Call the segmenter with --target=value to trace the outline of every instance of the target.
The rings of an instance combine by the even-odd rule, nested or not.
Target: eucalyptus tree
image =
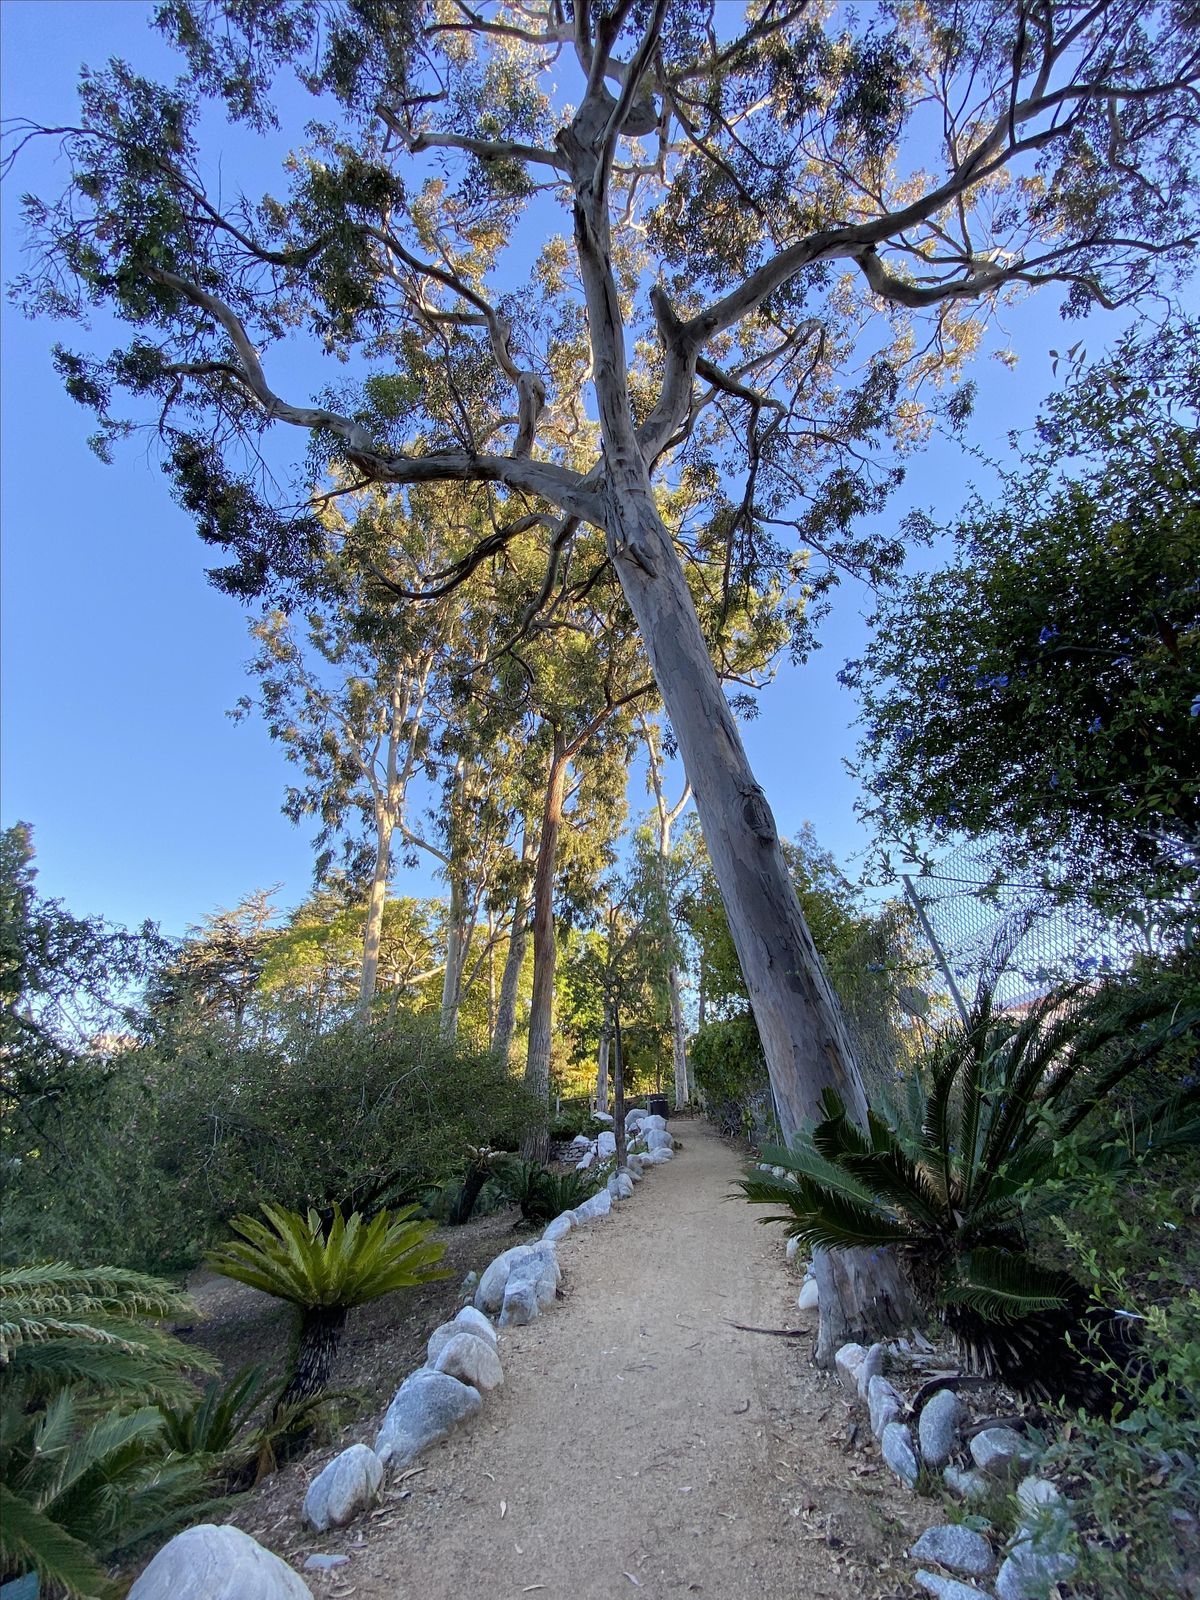
[[[656,864],[660,894],[665,905],[669,905],[672,871],[672,830],[692,799],[690,782],[685,780],[679,797],[672,806],[667,798],[661,734],[648,720],[642,719],[641,730],[646,753],[649,781],[654,797],[657,821]],[[676,1109],[682,1109],[689,1101],[687,1053],[687,1032],[682,1003],[682,978],[678,942],[672,922],[668,916],[665,930],[671,953],[667,974],[671,1010],[675,1099]]]
[[[84,79],[76,127],[12,131],[63,140],[67,190],[26,208],[40,259],[16,291],[33,310],[71,317],[102,303],[132,328],[113,356],[58,352],[69,392],[98,412],[102,451],[140,419],[159,429],[178,497],[231,559],[216,581],[239,593],[301,577],[310,565],[315,518],[255,469],[263,433],[295,429],[313,443],[299,498],[333,460],[356,482],[473,484],[489,525],[466,564],[499,558],[518,529],[542,530],[547,570],[533,602],[550,601],[582,527],[598,528],[633,613],[689,776],[788,1133],[832,1085],[859,1122],[866,1112],[856,1066],[788,878],[772,814],[749,766],[684,573],[697,545],[720,553],[731,593],[769,572],[822,593],[845,566],[880,578],[902,557],[901,542],[855,521],[880,507],[893,471],[871,467],[872,443],[920,439],[932,385],[957,379],[989,313],[1009,292],[1062,285],[1069,314],[1126,303],[1179,271],[1192,251],[1198,64],[1196,7],[1174,0],[936,0],[850,14],[802,0],[753,0],[743,9],[704,0],[528,0],[475,7],[452,0],[163,0],[158,20],[187,59],[187,80],[165,88],[117,63]],[[252,130],[295,112],[291,70],[319,116],[288,168],[284,192],[256,202],[206,184],[200,108],[214,98]],[[654,489],[688,470],[713,486],[714,513],[691,527],[667,528]],[[871,1290],[851,1261],[841,1303],[851,1324]],[[601,440],[590,462],[573,459],[590,403]],[[325,351],[349,359],[339,383],[316,373]],[[552,233],[551,202],[570,219],[567,235]],[[959,420],[969,407],[961,388],[945,404]],[[825,1292],[823,1347],[835,1335]],[[797,622],[802,649],[815,611]]]

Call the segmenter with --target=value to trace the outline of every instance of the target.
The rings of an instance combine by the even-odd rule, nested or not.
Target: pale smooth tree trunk
[[[562,822],[568,765],[565,740],[556,728],[539,838],[533,892],[533,978],[527,1055],[524,1082],[542,1112],[543,1124],[528,1135],[522,1148],[526,1157],[545,1161],[548,1150],[548,1109],[556,961],[556,943],[553,896],[558,840]]]
[[[596,1110],[607,1114],[608,1108],[609,1070],[611,1025],[609,1011],[606,1005],[603,1019],[599,1042],[596,1087]]]
[[[528,944],[530,901],[522,895],[516,902],[502,977],[494,1031],[491,1042],[492,1050],[504,1060],[508,1059],[515,1027],[518,986]]]
[[[647,464],[632,422],[626,377],[624,326],[612,267],[605,185],[596,183],[599,134],[608,117],[585,104],[559,148],[573,157],[575,233],[588,307],[595,387],[604,446],[606,526],[609,551],[634,617],[695,794],[697,811],[758,1025],[784,1138],[792,1140],[805,1118],[818,1114],[822,1088],[834,1087],[852,1116],[866,1122],[866,1100],[857,1064],[788,873],[772,812],[747,760],[737,726],[708,650],[672,539],[657,511]],[[816,1359],[827,1365],[839,1342],[890,1332],[910,1321],[911,1300],[893,1257],[864,1251],[842,1252],[837,1272],[820,1265],[821,1329]]]
[[[614,1063],[613,1084],[614,1096],[613,1100],[614,1132],[616,1142],[615,1171],[627,1170],[628,1161],[625,1128],[625,1106],[622,1039],[620,1021],[619,1007],[613,1006],[613,1041]]]
[[[369,1021],[377,984],[383,921],[390,871],[391,822],[385,813],[377,817],[377,852],[369,895],[364,937],[359,991],[353,1021],[362,1027]]]
[[[669,968],[668,979],[672,1017],[673,1052],[675,1085],[675,1110],[682,1110],[689,1103],[690,1091],[688,1078],[687,1037],[682,1005],[680,972],[677,964],[673,962]]]
[[[455,872],[451,875],[448,914],[446,964],[444,975],[439,1018],[439,1035],[444,1041],[453,1042],[457,1035],[462,973],[466,954],[466,943],[464,923],[464,897],[461,879]]]
[[[643,731],[647,752],[648,764],[659,820],[658,857],[657,863],[661,895],[666,906],[668,898],[668,870],[673,826],[691,798],[691,784],[686,782],[682,795],[674,807],[668,807],[663,782],[661,755],[653,726],[643,722]],[[678,1111],[688,1104],[687,1034],[683,1014],[681,992],[681,975],[677,959],[673,957],[668,972],[668,983],[671,1004],[675,1105]]]

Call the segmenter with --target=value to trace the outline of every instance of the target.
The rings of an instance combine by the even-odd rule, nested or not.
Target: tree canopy
[[[1132,336],[1048,401],[991,502],[977,495],[954,525],[952,563],[907,580],[882,599],[871,645],[842,675],[862,693],[868,819],[912,854],[916,829],[937,841],[959,833],[991,841],[998,866],[1098,900],[1116,912],[1136,901],[1170,899],[1194,883],[1200,863],[1200,455],[1200,344],[1195,323],[1184,323],[1150,338]]]

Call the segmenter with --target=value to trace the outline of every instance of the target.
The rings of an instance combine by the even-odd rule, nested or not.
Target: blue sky
[[[312,869],[308,835],[279,814],[288,766],[259,723],[233,724],[224,714],[247,688],[243,665],[249,655],[244,608],[209,588],[203,574],[210,555],[170,496],[153,451],[142,440],[118,449],[114,465],[105,467],[86,448],[89,416],[65,397],[50,364],[50,346],[72,332],[26,321],[5,302],[0,384],[3,729],[0,743],[2,820],[34,824],[41,892],[65,899],[72,909],[133,923],[149,916],[171,933],[255,888],[279,884],[282,906],[306,894]],[[750,757],[785,834],[811,820],[822,843],[846,864],[868,841],[852,815],[857,788],[841,764],[853,751],[855,704],[834,674],[863,644],[862,599],[844,588],[823,634],[824,648],[802,670],[784,666],[744,733]],[[151,7],[138,0],[5,0],[0,6],[0,84],[6,117],[25,115],[47,123],[74,120],[77,68],[118,53],[142,70],[174,74],[174,60],[148,24]],[[1002,453],[1007,429],[1026,423],[1052,382],[1049,350],[1081,335],[1061,324],[1052,291],[1006,313],[988,348],[1011,347],[1020,357],[1016,371],[985,357],[975,366],[981,394],[970,436],[985,452]],[[961,501],[978,465],[942,442],[910,463],[908,483],[883,518],[883,532],[913,503],[950,513]],[[61,180],[50,143],[28,151],[0,195],[5,282],[22,267],[19,197],[25,188],[51,194]],[[1094,351],[1118,330],[1098,321],[1082,329]],[[427,877],[398,875],[401,892],[431,893]],[[645,807],[636,778],[631,803]]]

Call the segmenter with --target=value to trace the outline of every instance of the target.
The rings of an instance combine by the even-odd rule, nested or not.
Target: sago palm
[[[450,1273],[437,1267],[446,1246],[426,1241],[436,1224],[409,1220],[419,1208],[411,1205],[392,1212],[381,1211],[367,1224],[358,1212],[345,1219],[336,1206],[327,1232],[318,1213],[310,1209],[306,1216],[264,1203],[267,1224],[245,1215],[232,1219],[230,1227],[242,1236],[209,1253],[208,1260],[214,1271],[292,1303],[300,1316],[294,1366],[280,1402],[284,1405],[318,1393],[326,1387],[349,1310],[395,1290],[445,1278]]]
[[[156,1402],[178,1401],[191,1392],[189,1370],[211,1370],[212,1361],[142,1319],[193,1314],[192,1302],[164,1282],[116,1268],[80,1269],[51,1263],[0,1268],[0,1575],[33,1569],[71,1597],[106,1596],[112,1589],[101,1564],[104,1557],[195,1512],[203,1492],[203,1463],[171,1455]]]
[[[1085,1401],[1097,1399],[1078,1353],[1119,1354],[1129,1343],[1129,1324],[1092,1306],[1087,1289],[1072,1276],[1031,1258],[1023,1226],[1023,1210],[1042,1182],[1060,1175],[1058,1150],[1118,1084],[1198,1023],[1196,1011],[1154,1017],[1154,997],[1134,994],[1080,1004],[1080,990],[1057,992],[1031,1007],[1020,1021],[995,1011],[990,993],[982,992],[968,1026],[945,1035],[907,1084],[907,1097],[858,1127],[833,1091],[823,1094],[824,1117],[789,1150],[765,1150],[763,1159],[791,1174],[781,1181],[756,1170],[740,1183],[748,1200],[785,1207],[763,1221],[783,1223],[791,1235],[816,1248],[891,1246],[897,1250],[920,1302],[952,1331],[971,1366],[1036,1394],[1062,1393]],[[1146,1111],[1129,1144],[1130,1158],[1145,1147],[1200,1142],[1200,1091],[1193,1090]]]

